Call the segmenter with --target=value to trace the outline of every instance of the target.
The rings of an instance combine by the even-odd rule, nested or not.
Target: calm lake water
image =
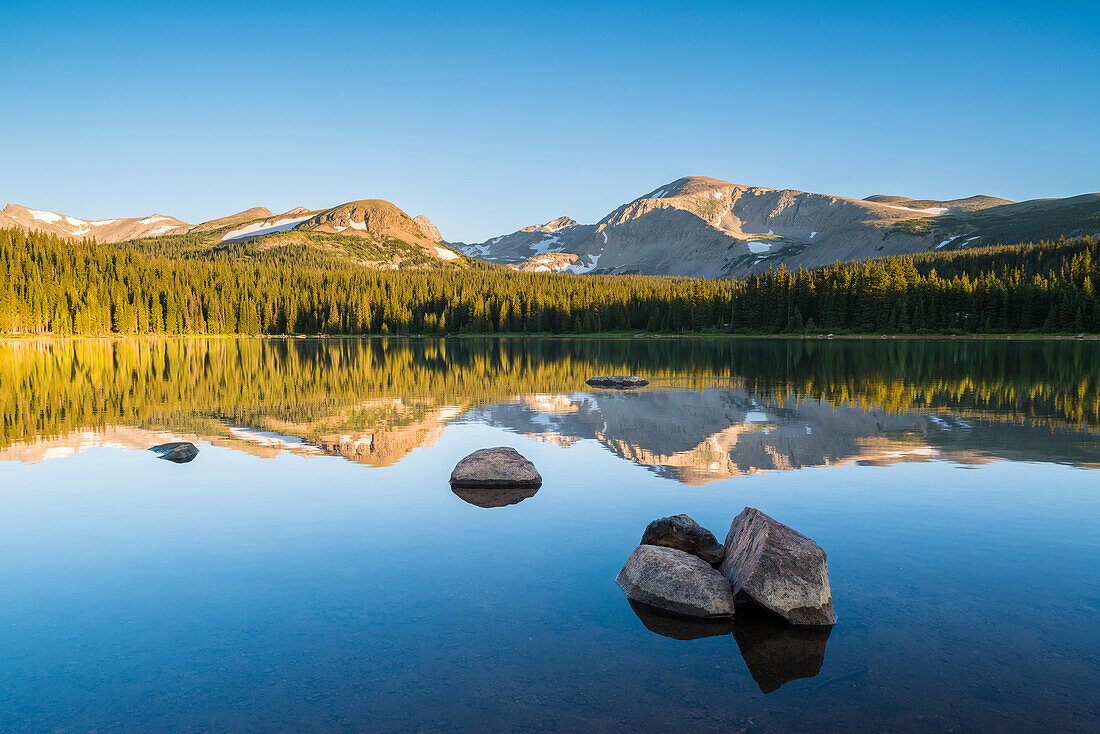
[[[19,341],[0,345],[0,731],[522,730],[739,731],[1098,731],[1100,661],[1100,344],[874,340],[859,342],[632,339],[619,341],[459,340],[281,340]],[[815,539],[827,551],[838,624],[829,632],[800,631],[745,614],[733,628],[678,623],[633,609],[613,580],[650,519],[683,511],[721,537],[744,506],[754,506]],[[446,482],[455,462],[478,447],[512,445],[537,464],[545,483],[534,495],[503,506],[453,493]],[[624,373],[646,375],[653,385],[631,394],[589,388],[587,376]],[[142,449],[167,440],[192,440],[201,451],[192,463],[173,465]]]

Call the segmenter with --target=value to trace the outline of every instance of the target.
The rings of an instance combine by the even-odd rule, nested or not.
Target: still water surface
[[[518,730],[1097,731],[1100,654],[1100,345],[1089,343],[693,341],[454,340],[278,340],[23,341],[0,343],[0,725],[4,731]],[[827,551],[838,624],[829,634],[793,630],[746,614],[733,629],[681,624],[630,606],[613,579],[650,519],[685,512],[722,537],[743,506],[754,506],[812,537]],[[446,483],[451,467],[470,450],[513,445],[537,464],[545,482],[535,495],[491,501],[455,495]],[[631,394],[589,389],[583,379],[608,372],[647,375],[652,386]],[[195,441],[201,454],[178,466],[139,449],[176,438]]]

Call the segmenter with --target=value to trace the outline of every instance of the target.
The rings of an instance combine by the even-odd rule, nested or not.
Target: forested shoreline
[[[372,270],[354,264],[320,267],[296,264],[285,257],[249,257],[224,251],[181,257],[145,254],[131,247],[82,242],[16,229],[0,229],[0,334],[84,334],[304,334],[591,333],[611,331],[780,333],[1055,333],[1100,331],[1100,242],[1084,239],[850,262],[812,270],[774,270],[733,281],[643,276],[588,276],[528,274],[490,266],[457,270]]]

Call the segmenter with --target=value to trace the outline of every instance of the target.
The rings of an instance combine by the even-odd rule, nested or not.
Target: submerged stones
[[[750,601],[796,625],[833,625],[837,618],[833,607],[825,553],[817,543],[756,509],[747,507],[733,520],[725,542],[725,557],[719,570],[729,581],[733,593],[739,601]]]
[[[619,375],[615,376],[599,376],[591,378],[585,381],[588,385],[595,387],[619,389],[631,389],[644,387],[649,384],[649,381],[641,377],[635,376],[626,376]]]
[[[734,614],[734,601],[729,584],[723,576],[701,558],[674,548],[651,545],[639,545],[633,551],[622,568],[616,580],[629,598],[655,608],[692,617],[715,618],[731,618]]]
[[[477,450],[463,458],[454,468],[450,477],[452,487],[540,487],[542,482],[541,476],[533,464],[512,447],[494,447]]]
[[[671,547],[694,555],[714,566],[720,564],[725,556],[725,548],[710,531],[702,527],[690,517],[683,514],[656,519],[646,527],[639,544]]]
[[[150,447],[149,450],[158,454],[160,458],[176,463],[187,463],[193,460],[198,454],[198,450],[196,446],[189,442],[170,442]]]

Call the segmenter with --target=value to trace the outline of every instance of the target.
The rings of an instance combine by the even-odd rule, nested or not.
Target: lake
[[[0,725],[6,731],[561,731],[1097,731],[1100,669],[1100,343],[941,340],[687,340],[646,338],[615,340],[258,340],[20,340],[0,343]],[[723,540],[732,518],[750,505],[814,539],[827,551],[837,626],[820,631],[785,627],[762,615],[740,614],[733,629],[655,616],[628,603],[614,578],[651,519],[686,512]],[[537,465],[544,485],[529,497],[459,496],[446,483],[456,461],[477,448],[512,445]],[[652,384],[634,393],[588,388],[583,380],[599,374],[640,374]],[[190,463],[174,465],[143,449],[168,440],[193,440],[201,453]]]

